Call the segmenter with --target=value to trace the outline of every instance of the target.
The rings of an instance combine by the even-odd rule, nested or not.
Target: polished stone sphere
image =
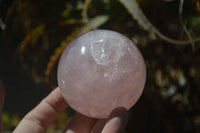
[[[140,52],[130,39],[119,33],[113,31],[107,30],[93,30],[82,35],[73,40],[68,46],[63,53],[59,61],[57,77],[58,79],[58,84],[61,90],[62,95],[67,102],[73,109],[82,114],[90,117],[99,118],[107,118],[113,109],[120,107],[124,107],[129,110],[137,101],[141,95],[144,88],[146,76],[146,70],[144,60]]]

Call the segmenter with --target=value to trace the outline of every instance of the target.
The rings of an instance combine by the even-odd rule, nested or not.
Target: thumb
[[[120,133],[124,132],[126,126],[128,121],[128,112],[125,108],[121,107],[119,108],[117,108],[114,110],[113,111],[109,117],[107,123],[105,125],[103,131],[102,129],[102,133]]]

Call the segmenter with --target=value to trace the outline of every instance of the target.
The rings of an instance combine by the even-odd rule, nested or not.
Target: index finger
[[[44,133],[49,126],[50,126],[60,113],[64,112],[68,105],[67,104],[62,96],[59,88],[58,87],[53,91],[44,99],[43,99],[41,103],[37,106],[30,112],[25,116],[14,131],[13,133]]]

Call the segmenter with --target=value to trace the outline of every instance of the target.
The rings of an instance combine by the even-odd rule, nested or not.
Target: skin
[[[68,106],[61,94],[60,90],[58,87],[54,90],[45,98],[32,110],[24,117],[16,128],[13,133],[45,133],[45,132],[58,116],[58,115],[66,110]],[[107,119],[103,119],[99,120],[82,115],[78,113],[76,113],[69,124],[63,132],[66,133],[121,133],[123,132],[128,121],[128,114],[126,109],[124,108],[116,108]],[[0,88],[0,92],[3,96],[3,90],[1,86]],[[1,104],[1,109],[3,108],[3,104]]]

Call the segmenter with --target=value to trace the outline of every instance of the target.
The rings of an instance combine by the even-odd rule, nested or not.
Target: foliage
[[[11,115],[7,113],[3,113],[3,119],[4,129],[7,130],[13,130],[19,123],[21,119],[20,119],[18,115],[14,114],[15,115]]]

